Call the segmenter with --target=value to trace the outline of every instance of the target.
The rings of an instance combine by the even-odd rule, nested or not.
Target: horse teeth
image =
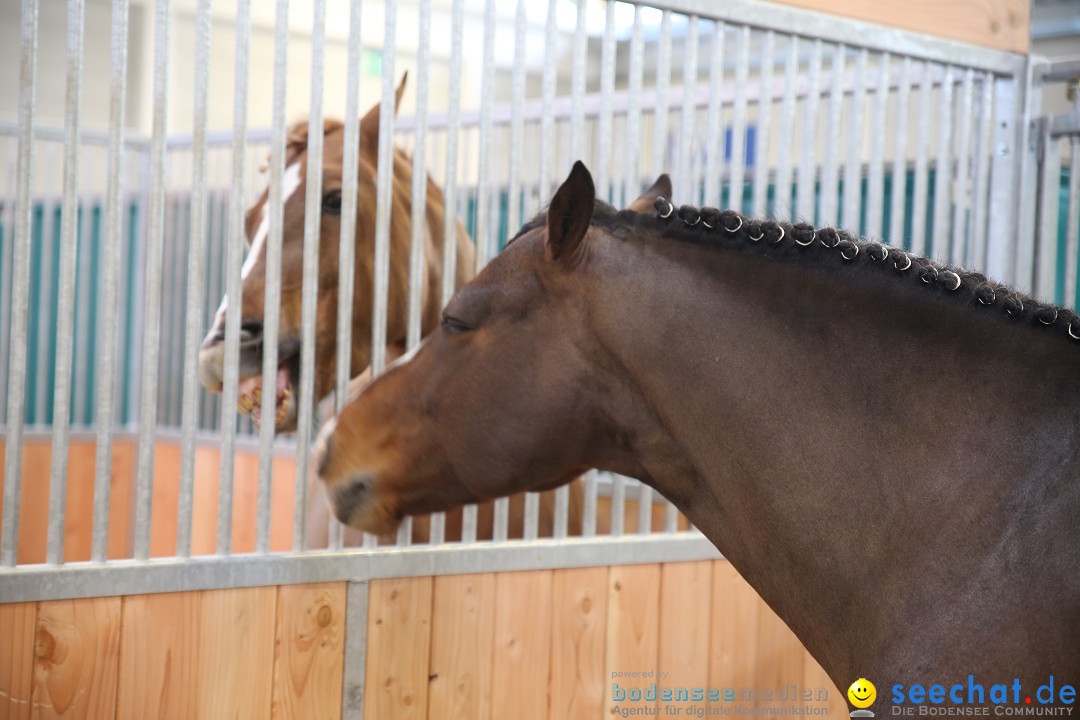
[[[256,388],[253,394],[256,402],[261,402],[262,397],[262,393],[261,388]]]

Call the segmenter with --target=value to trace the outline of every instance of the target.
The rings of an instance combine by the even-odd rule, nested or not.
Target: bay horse
[[[433,511],[521,491],[553,488],[593,466],[639,478],[676,503],[790,627],[841,689],[864,676],[877,683],[884,701],[898,684],[965,683],[1010,684],[1015,677],[1030,696],[1052,676],[1057,688],[1080,681],[1080,322],[1074,312],[1035,301],[972,272],[946,266],[834,229],[751,219],[732,211],[676,206],[658,193],[651,212],[617,211],[596,198],[590,173],[578,162],[542,214],[527,223],[504,250],[448,303],[440,324],[411,359],[376,380],[321,431],[312,460],[342,522],[384,533],[408,513]]]

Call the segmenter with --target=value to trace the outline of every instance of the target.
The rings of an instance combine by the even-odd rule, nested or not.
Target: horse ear
[[[568,177],[556,192],[547,210],[547,247],[552,259],[557,261],[573,255],[583,243],[591,221],[595,202],[595,187],[590,173],[581,161],[576,161]]]
[[[377,150],[380,122],[380,116],[381,102],[373,106],[360,121],[361,149],[369,150],[374,154]],[[396,116],[405,89],[407,78],[407,70],[402,76],[401,80],[395,92],[395,100],[394,111]]]
[[[672,196],[672,187],[670,178],[666,173],[659,176],[650,188],[628,205],[626,209],[636,212],[653,212],[656,198],[662,196],[670,199]]]

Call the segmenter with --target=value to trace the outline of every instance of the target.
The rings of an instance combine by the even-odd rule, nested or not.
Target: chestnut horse
[[[449,302],[440,325],[411,360],[379,378],[320,433],[313,461],[340,518],[354,526],[384,533],[408,513],[432,511],[516,492],[556,487],[591,466],[637,477],[672,499],[794,631],[840,688],[866,676],[889,698],[894,684],[939,683],[1009,683],[1016,677],[1028,695],[1051,678],[1057,689],[1080,680],[1080,341],[1080,319],[1072,312],[1033,301],[974,273],[942,266],[832,229],[751,220],[734,212],[674,206],[659,196],[653,213],[617,212],[596,198],[589,172],[578,162],[543,215],[526,224],[509,246]]]

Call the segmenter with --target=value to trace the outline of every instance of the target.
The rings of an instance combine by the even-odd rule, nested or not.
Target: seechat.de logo
[[[852,705],[858,709],[850,713],[850,717],[855,718],[863,718],[874,717],[874,713],[866,709],[876,701],[876,688],[871,682],[864,678],[859,678],[848,687],[847,694],[848,700]]]

